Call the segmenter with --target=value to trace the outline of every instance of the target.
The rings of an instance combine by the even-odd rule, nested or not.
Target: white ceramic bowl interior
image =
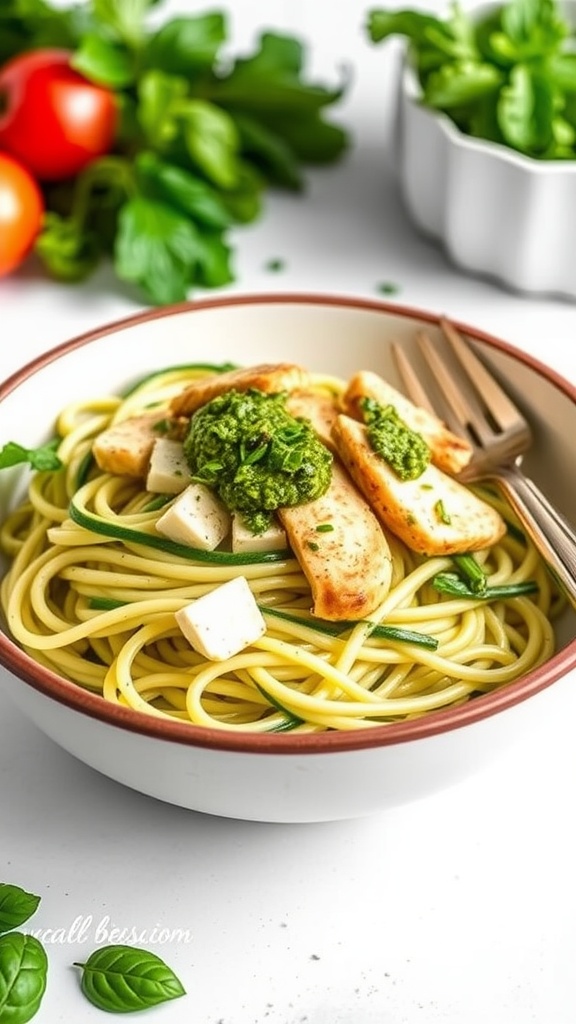
[[[574,257],[576,232],[576,161],[541,161],[523,156],[504,146],[473,138],[460,132],[448,116],[422,106],[420,84],[411,66],[406,60],[402,65],[399,78],[396,152],[400,185],[405,204],[414,223],[423,233],[439,242],[451,260],[461,268],[496,280],[514,290],[576,298],[576,262]]]
[[[475,772],[531,725],[542,729],[547,704],[576,665],[576,618],[568,613],[560,628],[558,653],[545,665],[515,683],[463,705],[415,720],[361,731],[303,735],[234,734],[163,721],[110,704],[34,663],[4,632],[0,633],[0,684],[25,715],[66,750],[104,774],[148,795],[191,809],[236,818],[280,822],[328,820],[360,816],[434,792]],[[390,341],[398,341],[412,351],[415,329],[424,326],[435,335],[438,316],[375,302],[318,296],[267,295],[209,300],[172,309],[152,311],[73,340],[40,357],[0,386],[0,445],[12,439],[31,447],[50,437],[55,415],[69,401],[114,392],[143,374],[171,364],[195,361],[231,361],[246,365],[262,361],[296,361],[309,368],[345,376],[360,368],[371,368],[399,384],[391,360]],[[576,520],[576,493],[564,487],[573,470],[573,439],[576,434],[576,392],[567,381],[502,342],[460,325],[530,416],[536,439],[525,466],[566,515]],[[21,494],[26,474],[16,469],[0,473],[0,515],[4,515]]]

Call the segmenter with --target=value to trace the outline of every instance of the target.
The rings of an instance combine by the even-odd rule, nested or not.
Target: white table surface
[[[576,713],[576,677],[560,686],[536,737],[518,737],[514,750],[474,778],[430,798],[365,820],[315,825],[269,825],[210,818],[156,802],[105,779],[53,745],[12,707],[4,677],[0,689],[0,880],[19,884],[43,897],[30,926],[44,940],[50,959],[49,988],[35,1022],[46,1024],[96,1021],[105,1017],[82,998],[72,964],[113,936],[112,927],[163,957],[183,980],[188,997],[145,1012],[144,1019],[202,1024],[574,1024],[576,1016],[573,956],[576,951],[576,836],[573,826],[576,756],[572,722]],[[418,236],[404,213],[394,176],[390,131],[394,47],[371,47],[362,31],[367,7],[358,0],[268,0],[267,4],[240,0],[229,8],[234,39],[240,47],[262,26],[291,30],[310,42],[311,69],[325,81],[344,60],[352,65],[355,76],[347,98],[333,113],[354,131],[354,148],[339,166],[309,174],[305,196],[270,195],[262,221],[237,233],[236,282],[225,292],[310,291],[378,298],[378,283],[391,280],[399,287],[393,302],[442,312],[491,332],[542,359],[573,381],[576,377],[576,306],[564,301],[515,295],[457,271],[434,245]],[[0,283],[0,377],[6,376],[41,351],[101,323],[137,312],[140,304],[103,269],[87,284],[73,288],[48,282],[31,268]],[[280,274],[265,269],[273,256],[286,261]]]

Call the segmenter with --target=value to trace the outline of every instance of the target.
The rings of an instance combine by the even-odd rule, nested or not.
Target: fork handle
[[[528,535],[547,563],[549,568],[572,605],[576,610],[576,533],[565,518],[554,508],[532,480],[524,475],[517,465],[513,464],[508,467],[500,468],[493,478],[499,485],[518,516]]]

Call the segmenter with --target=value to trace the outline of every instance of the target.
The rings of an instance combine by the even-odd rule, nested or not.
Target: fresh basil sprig
[[[478,6],[478,11],[465,11],[455,2],[445,18],[419,11],[373,9],[368,14],[367,33],[372,42],[377,43],[397,34],[409,42],[410,55],[421,85],[424,105],[447,114],[465,134],[503,144],[535,159],[576,160],[576,34],[557,0],[509,0],[500,4]]]
[[[8,468],[20,464],[27,463],[34,469],[39,471],[54,470],[59,468],[63,465],[56,451],[60,441],[56,439],[35,449],[29,449],[15,442],[7,442],[0,450],[0,469]]]
[[[72,181],[43,186],[46,214],[35,249],[50,274],[63,282],[85,279],[104,257],[112,260],[117,277],[140,290],[146,300],[157,305],[185,299],[193,286],[221,287],[234,279],[229,230],[260,217],[265,190],[271,185],[299,191],[304,187],[303,167],[336,161],[348,146],[348,132],[325,118],[325,110],[339,101],[347,85],[345,78],[332,87],[308,81],[305,72],[306,48],[298,38],[264,30],[251,53],[236,59],[230,56],[227,14],[218,10],[176,16],[153,26],[147,19],[157,0],[86,0],[65,6],[52,0],[0,0],[0,62],[28,50],[49,45],[70,50],[74,69],[114,94],[121,117],[113,152],[93,162]]]
[[[40,897],[26,891],[18,886],[0,882],[0,933],[8,932],[24,923],[35,913],[40,901]]]
[[[124,945],[112,945],[96,949],[85,963],[74,963],[83,970],[81,983],[82,991],[91,1003],[103,1010],[120,1013],[142,1010],[185,995],[185,989],[173,971],[155,954],[147,950]]]
[[[10,932],[0,936],[0,1024],[25,1024],[32,1019],[38,1010],[46,988],[48,969],[47,956],[41,943],[33,936],[17,932]]]

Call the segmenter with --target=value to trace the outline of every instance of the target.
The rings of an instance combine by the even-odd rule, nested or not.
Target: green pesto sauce
[[[416,479],[423,473],[430,461],[430,451],[421,435],[409,428],[400,417],[392,405],[384,406],[369,398],[364,398],[361,403],[368,439],[373,450],[386,461],[402,480]]]
[[[332,455],[317,437],[309,421],[292,417],[285,408],[286,394],[269,395],[254,389],[246,392],[229,391],[214,398],[193,415],[184,445],[185,456],[193,476],[213,488],[230,511],[240,512],[255,535],[266,530],[276,509],[301,504],[315,499],[327,491],[331,478]]]

